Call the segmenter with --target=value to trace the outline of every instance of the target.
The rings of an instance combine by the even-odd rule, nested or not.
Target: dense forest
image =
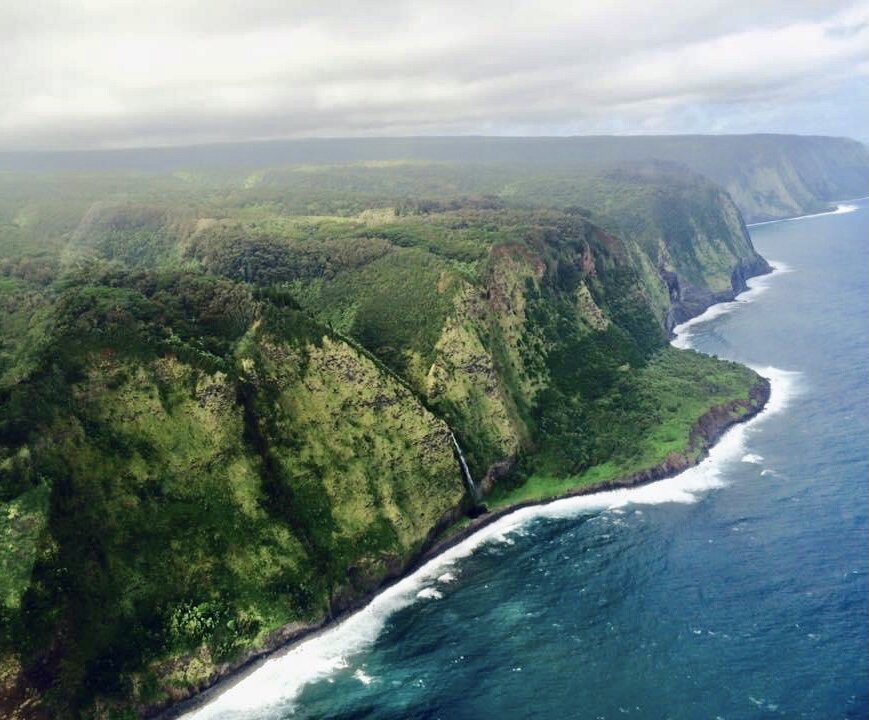
[[[0,173],[0,712],[7,717],[138,717],[192,694],[251,653],[334,616],[398,573],[476,508],[453,452],[454,434],[493,507],[597,485],[655,467],[674,455],[700,455],[691,433],[709,408],[732,405],[734,416],[753,410],[759,378],[745,367],[668,346],[672,325],[745,288],[745,279],[769,269],[751,245],[740,212],[727,192],[692,170],[656,159],[579,172],[538,166],[386,159],[351,163],[270,166]]]
[[[33,172],[113,170],[165,174],[178,170],[212,173],[240,167],[256,170],[286,166],[398,162],[472,164],[496,174],[507,170],[524,177],[536,174],[550,180],[557,175],[561,180],[593,175],[631,163],[670,162],[695,171],[728,191],[748,223],[821,211],[837,201],[865,196],[869,188],[869,151],[865,145],[849,138],[768,134],[741,135],[664,135],[549,137],[435,137],[316,139],[166,148],[78,152],[0,153],[0,170]],[[479,188],[480,172],[475,173],[474,183]],[[468,186],[469,176],[460,183]]]

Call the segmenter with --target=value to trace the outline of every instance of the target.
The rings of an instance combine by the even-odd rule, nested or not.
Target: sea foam
[[[365,607],[333,626],[296,645],[273,655],[248,674],[224,685],[225,689],[205,704],[183,716],[184,720],[242,720],[255,712],[259,718],[276,718],[292,711],[295,700],[306,685],[352,667],[354,659],[375,642],[392,614],[421,600],[436,599],[442,595],[432,584],[453,580],[451,569],[457,561],[472,554],[484,544],[509,542],[511,534],[521,534],[523,527],[539,519],[561,519],[630,506],[656,505],[666,503],[695,503],[706,493],[725,484],[723,474],[728,465],[747,457],[746,440],[755,427],[767,418],[782,411],[799,391],[800,373],[769,367],[753,367],[755,371],[770,380],[771,395],[764,409],[750,421],[732,426],[710,450],[708,456],[698,464],[673,477],[644,485],[555,500],[547,504],[521,508],[502,517],[450,548],[373,598]],[[750,289],[731,303],[715,306],[702,315],[676,328],[676,346],[690,347],[690,328],[729,311],[726,307],[750,301],[766,288],[771,275],[750,280]],[[357,666],[353,676],[364,683],[369,677]],[[782,263],[772,263],[775,274],[789,271]]]
[[[442,599],[443,595],[440,591],[435,588],[431,587],[426,587],[421,590],[417,592],[416,597],[422,599]]]
[[[370,685],[375,679],[366,673],[363,669],[359,668],[355,672],[353,676],[356,679],[364,685]]]
[[[777,223],[787,222],[831,215],[836,215],[849,213],[858,210],[859,206],[848,203],[837,204],[834,210],[827,211],[780,219],[747,224],[746,227],[754,227]],[[867,198],[857,198],[854,200],[864,200]]]
[[[747,290],[739,294],[733,301],[712,305],[703,313],[673,328],[674,338],[671,342],[673,346],[682,349],[687,349],[692,347],[691,339],[693,334],[693,329],[724,315],[728,314],[745,305],[753,302],[768,290],[773,279],[782,274],[792,272],[792,268],[783,262],[777,261],[769,261],[773,272],[763,275],[754,277],[747,281]]]

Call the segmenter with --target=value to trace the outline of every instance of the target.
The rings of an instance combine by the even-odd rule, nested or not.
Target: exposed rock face
[[[697,288],[689,284],[680,284],[677,273],[662,271],[662,277],[668,286],[672,303],[666,319],[667,330],[671,331],[675,326],[701,314],[714,304],[731,301],[738,295],[748,289],[747,281],[751,278],[769,273],[773,270],[765,259],[758,255],[753,258],[740,260],[734,269],[731,278],[731,289],[717,292]]]

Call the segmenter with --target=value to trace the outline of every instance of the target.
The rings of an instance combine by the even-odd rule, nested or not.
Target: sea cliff
[[[381,591],[485,527],[521,508],[553,502],[561,498],[592,494],[620,488],[634,487],[672,477],[700,463],[722,435],[737,424],[748,422],[762,412],[770,396],[770,380],[759,378],[751,388],[749,400],[736,400],[710,408],[695,424],[691,431],[689,443],[684,452],[670,454],[656,465],[630,475],[571,490],[559,496],[536,500],[526,500],[481,513],[466,523],[456,524],[462,517],[462,513],[448,513],[433,531],[417,552],[402,565],[391,570],[376,587],[366,592],[345,595],[335,613],[321,622],[310,624],[295,623],[284,626],[268,637],[262,645],[229,663],[214,667],[209,675],[201,680],[197,686],[185,688],[172,697],[153,705],[140,707],[139,712],[143,717],[170,720],[203,705],[224,688],[221,683],[231,678],[237,680],[255,670],[265,658],[276,652],[283,652],[341,621],[364,606]]]
[[[586,193],[587,206],[571,204],[588,179],[533,177],[496,196],[482,192],[494,176],[477,168],[381,163],[356,166],[292,167],[247,174],[85,177],[3,176],[2,211],[0,390],[0,534],[3,540],[0,628],[0,711],[12,718],[121,717],[149,712],[190,695],[270,649],[341,615],[414,565],[452,527],[481,512],[455,454],[454,437],[492,508],[627,479],[637,483],[696,461],[704,449],[705,416],[717,406],[745,415],[756,400],[758,376],[739,365],[667,347],[672,323],[742,289],[746,277],[765,269],[728,194],[706,179],[670,164],[640,163],[595,176],[606,192]]]

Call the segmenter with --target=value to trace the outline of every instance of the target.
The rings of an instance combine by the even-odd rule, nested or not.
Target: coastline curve
[[[753,369],[764,379],[752,388],[751,400],[741,408],[744,414],[734,419],[732,405],[714,407],[700,418],[692,431],[690,445],[698,454],[672,454],[657,466],[617,480],[573,490],[557,498],[522,502],[478,517],[455,534],[432,545],[410,563],[399,577],[386,580],[379,588],[332,619],[316,625],[293,625],[270,646],[250,654],[239,664],[222,668],[207,688],[172,705],[146,709],[145,714],[163,719],[206,720],[243,717],[252,710],[291,710],[296,697],[305,686],[351,665],[353,657],[375,642],[390,615],[419,601],[436,601],[440,594],[436,587],[443,577],[454,578],[456,562],[489,542],[509,542],[507,535],[538,519],[571,517],[631,505],[697,502],[704,493],[723,486],[721,471],[726,462],[739,462],[744,455],[746,436],[754,424],[784,408],[797,390],[798,374],[772,367]],[[673,346],[689,349],[692,327],[711,320],[751,301],[766,289],[771,278],[791,270],[784,263],[771,262],[774,272],[748,280],[748,289],[733,300],[711,306],[705,312],[673,328]]]

